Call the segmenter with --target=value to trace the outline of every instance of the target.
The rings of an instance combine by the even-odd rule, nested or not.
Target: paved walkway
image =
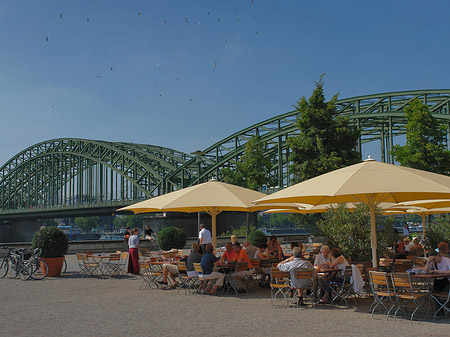
[[[382,318],[372,319],[367,311],[370,301],[364,301],[356,308],[339,308],[328,306],[320,306],[314,309],[308,308],[272,308],[268,289],[259,289],[246,296],[221,295],[216,297],[178,294],[173,290],[139,290],[140,277],[129,276],[117,279],[82,278],[77,274],[78,269],[75,256],[70,255],[68,273],[58,278],[48,278],[42,281],[22,281],[18,279],[0,279],[0,336],[175,336],[315,336],[325,337],[354,336],[449,336],[450,320],[435,322],[410,322],[403,319],[386,321]]]

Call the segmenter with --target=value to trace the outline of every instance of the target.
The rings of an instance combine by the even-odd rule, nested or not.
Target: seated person
[[[423,253],[423,247],[419,242],[419,238],[417,237],[415,237],[412,241],[409,246],[409,252],[414,255],[419,255],[417,254]]]
[[[231,235],[231,240],[232,244],[233,244],[238,241],[238,240],[236,235]]]
[[[212,254],[214,250],[213,246],[211,244],[207,244],[205,249],[206,253],[202,256],[201,261],[201,266],[203,271],[203,275],[201,278],[209,281],[207,286],[203,285],[202,284],[202,288],[208,293],[214,295],[219,288],[223,286],[224,278],[224,274],[217,272],[213,271],[214,265],[220,262],[218,258]],[[211,290],[211,285],[213,287]]]
[[[303,259],[303,244],[300,242],[292,242],[291,241],[290,246],[292,253],[296,247],[299,248],[302,253],[302,256],[301,256]],[[294,256],[293,254],[286,260],[288,261],[292,261],[294,260]]]
[[[222,263],[226,261],[229,263],[236,262],[237,258],[237,256],[233,249],[233,245],[232,242],[228,242],[225,244],[225,248],[226,250],[224,253],[221,258]]]
[[[440,242],[438,245],[438,249],[439,253],[442,257],[449,257],[449,245],[445,242]]]
[[[246,240],[243,245],[245,250],[247,254],[250,258],[254,258],[255,254],[258,249],[258,248],[253,245],[247,240]]]
[[[268,259],[267,255],[263,254],[265,253],[267,248],[267,244],[265,243],[261,243],[258,248],[256,252],[255,253],[253,258],[256,259],[266,260]]]
[[[406,236],[403,240],[403,244],[405,248],[405,254],[409,253],[410,243],[410,239],[407,237]]]
[[[317,277],[319,281],[323,281],[325,278],[326,274],[324,273],[319,272],[320,270],[329,266],[330,257],[329,256],[329,248],[327,245],[323,245],[320,249],[320,253],[316,255],[314,262],[314,267],[318,273],[317,272]]]
[[[437,252],[431,253],[427,263],[424,268],[425,272],[432,272],[437,273],[450,271],[450,258],[442,256]],[[445,277],[444,278],[436,279],[434,283],[433,291],[448,291],[450,287],[449,284],[449,278]]]
[[[312,283],[313,279],[308,279],[302,280],[304,279],[297,280],[295,277],[295,269],[300,268],[312,268],[312,264],[308,261],[302,259],[302,251],[300,247],[294,247],[293,252],[293,258],[291,261],[290,258],[283,261],[278,264],[277,267],[280,271],[290,272],[291,285],[293,288],[297,288],[298,293],[299,297],[299,305],[302,306],[304,305],[303,298],[303,288],[307,287]]]
[[[192,277],[196,277],[197,275],[194,268],[193,263],[200,263],[201,261],[202,255],[199,253],[200,249],[200,245],[197,243],[193,243],[191,247],[191,252],[186,261],[186,264],[187,276],[191,278]]]
[[[267,244],[265,243],[261,243],[258,248],[256,252],[255,251],[254,259],[264,260],[268,260],[268,256],[265,253],[267,248]],[[264,275],[260,281],[260,285],[264,285],[266,281],[266,276],[269,280],[270,278],[270,267],[260,267],[258,271]]]
[[[233,272],[227,275],[227,277],[233,277],[242,278],[246,276],[251,275],[255,272],[251,263],[250,259],[247,254],[242,248],[239,242],[237,242],[233,245],[233,249],[237,256],[237,262],[248,262],[248,271],[245,271]]]
[[[190,277],[195,277],[196,275],[194,270],[193,263],[199,263],[201,259],[201,255],[199,253],[199,245],[195,242],[191,247],[191,254],[186,258],[179,259],[181,262],[186,261],[186,265],[187,275]],[[168,275],[172,280],[172,288],[176,288],[178,284],[175,278],[179,273],[177,265],[171,264],[163,264],[163,280],[158,282],[161,284],[168,285],[167,281]]]
[[[346,266],[349,266],[349,264],[342,254],[338,248],[332,248],[330,251],[330,256],[331,260],[329,263],[329,268],[336,268],[341,270],[338,272],[333,272],[328,278],[324,287],[325,292],[322,298],[318,303],[327,303],[329,295],[331,292],[331,285],[330,287],[331,282],[348,282],[351,280],[344,280],[343,273]]]
[[[330,249],[329,248],[327,245],[323,245],[320,250],[320,253],[316,255],[314,262],[314,267],[317,269],[328,267],[330,259],[329,254]]]
[[[277,239],[276,236],[271,236],[267,244],[268,246],[268,252],[270,256],[271,254],[274,258],[278,259],[282,259],[283,255],[283,251],[280,243]]]

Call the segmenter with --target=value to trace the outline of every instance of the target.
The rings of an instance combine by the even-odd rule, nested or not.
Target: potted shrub
[[[48,276],[58,276],[61,274],[62,266],[64,262],[64,256],[67,252],[68,248],[68,239],[63,231],[55,227],[45,227],[36,232],[32,241],[32,249],[39,248],[42,250],[41,259],[47,263],[49,271],[48,272]]]
[[[162,250],[169,250],[173,248],[180,249],[184,248],[187,238],[183,230],[175,227],[166,227],[161,230],[158,234],[157,241]]]
[[[254,230],[250,232],[247,239],[251,244],[257,247],[258,247],[263,243],[267,243],[267,239],[264,233],[260,230]]]

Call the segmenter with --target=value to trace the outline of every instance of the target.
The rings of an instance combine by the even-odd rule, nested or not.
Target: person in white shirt
[[[199,240],[199,244],[200,244],[202,248],[202,252],[200,253],[205,253],[206,251],[206,245],[208,244],[212,244],[212,240],[211,233],[208,229],[206,229],[204,224],[200,224]]]
[[[433,252],[429,258],[427,263],[424,268],[425,272],[432,272],[436,273],[445,272],[450,272],[450,258],[443,256],[436,252]],[[450,287],[449,277],[442,277],[444,278],[439,278],[434,281],[433,291],[449,291]]]

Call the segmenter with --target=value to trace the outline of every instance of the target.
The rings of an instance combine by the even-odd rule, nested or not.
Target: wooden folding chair
[[[87,276],[91,275],[92,276],[97,276],[96,271],[99,270],[100,270],[100,264],[97,262],[96,262],[86,254],[82,254],[84,262],[84,266],[85,266],[87,272]]]
[[[354,295],[356,295],[353,289],[353,285],[350,281],[352,274],[352,269],[351,265],[346,266],[343,272],[343,277],[342,281],[338,280],[330,282],[330,286],[333,292],[331,303],[334,303],[339,298],[339,304],[345,303],[346,307],[349,305],[347,299],[351,297],[353,299],[355,306],[357,305],[356,300]]]
[[[389,317],[390,313],[395,307],[395,298],[396,294],[393,290],[392,285],[388,276],[386,272],[373,271],[369,271],[369,275],[370,281],[371,291],[374,297],[374,300],[369,309],[369,312],[371,312],[373,317],[378,307],[383,307],[386,314],[386,321]]]
[[[410,322],[412,322],[414,316],[417,311],[420,311],[425,317],[427,313],[424,308],[424,305],[428,296],[429,295],[419,288],[413,285],[411,278],[409,273],[392,273],[391,276],[393,286],[396,298],[396,304],[397,308],[394,314],[394,321],[398,313],[402,308],[408,316],[408,304],[412,303],[414,308],[411,314]]]
[[[78,264],[80,269],[80,274],[85,277],[89,276],[88,275],[88,271],[86,266],[85,265],[85,260],[83,257],[83,253],[76,253],[77,259]]]
[[[312,267],[310,268],[298,268],[294,270],[294,278],[297,280],[311,280],[310,284],[307,286],[299,288],[295,289],[300,289],[305,292],[304,293],[304,298],[309,297],[311,303],[313,308],[317,301],[315,297],[313,288],[316,275],[315,269]],[[298,307],[299,304],[298,293],[296,290],[294,297],[294,301]]]
[[[205,279],[202,268],[200,263],[193,263],[194,269],[194,271],[197,273],[196,282],[197,280],[196,285],[198,285],[197,289],[197,291],[193,293],[199,293],[203,294],[204,293],[204,289],[205,287],[206,289],[208,280]]]
[[[157,287],[159,286],[157,283],[153,278],[151,272],[151,268],[148,260],[139,260],[140,274],[142,278],[142,282],[140,286],[140,290],[144,289],[149,290],[150,290],[153,284]]]
[[[120,271],[120,258],[121,260],[120,254],[110,254],[110,257],[108,261],[104,263],[104,266],[107,273],[111,276],[115,276],[119,275]]]
[[[272,305],[275,305],[276,300],[279,295],[281,295],[282,299],[286,300],[286,306],[289,306],[289,298],[290,300],[289,292],[290,288],[289,279],[289,273],[280,271],[276,268],[272,268],[270,274],[271,301]]]

